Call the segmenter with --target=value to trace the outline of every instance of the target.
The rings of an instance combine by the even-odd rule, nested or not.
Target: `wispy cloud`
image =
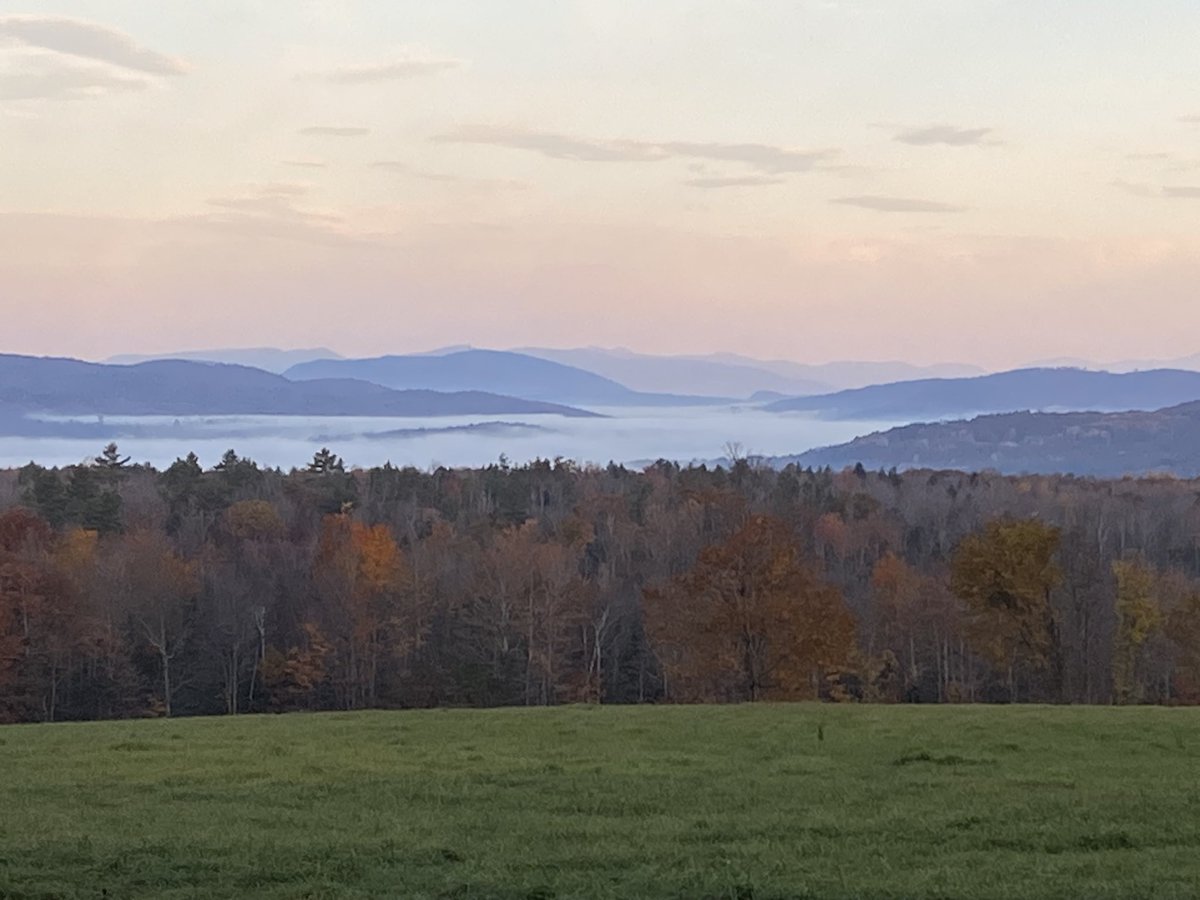
[[[89,21],[57,16],[23,15],[0,16],[0,100],[74,100],[149,89],[165,77],[183,74],[188,68],[182,61],[143,47],[127,34]]]
[[[743,163],[755,169],[772,174],[806,172],[838,156],[840,151],[832,149],[800,150],[755,143],[715,143],[669,142],[661,145],[670,155],[718,161]]]
[[[863,195],[834,198],[831,202],[885,213],[961,213],[968,209],[964,206],[929,200],[871,195]]]
[[[29,15],[0,15],[0,38],[15,43],[81,58],[103,62],[121,68],[161,76],[181,75],[189,69],[184,62],[140,45],[126,33],[85,20],[59,16]]]
[[[288,182],[275,182],[241,187],[226,195],[210,198],[206,203],[215,211],[181,219],[228,231],[312,243],[341,245],[360,242],[360,237],[352,232],[343,216],[335,212],[313,208],[306,202],[311,190],[310,185]]]
[[[1200,169],[1200,157],[1190,155],[1172,150],[1153,151],[1130,153],[1125,154],[1124,158],[1127,162],[1154,164],[1160,171],[1170,173],[1181,173]]]
[[[1163,186],[1139,182],[1133,182],[1125,180],[1116,180],[1112,182],[1114,187],[1131,194],[1142,197],[1173,200],[1178,199],[1200,199],[1200,186],[1190,185],[1167,185]]]
[[[1191,124],[1200,124],[1200,114],[1183,115],[1179,119],[1180,122]]]
[[[1122,179],[1118,179],[1111,182],[1112,185],[1122,191],[1136,196],[1149,197],[1154,197],[1161,196],[1161,192],[1157,187],[1141,182],[1134,182]]]
[[[704,189],[714,189],[774,185],[786,183],[786,179],[767,175],[731,176],[730,177],[712,176],[700,177],[686,180],[682,182],[687,186]]]
[[[0,100],[71,100],[144,90],[152,86],[150,79],[109,66],[99,65],[57,55],[34,52],[10,61],[0,72]]]
[[[458,58],[432,56],[413,51],[404,54],[400,59],[388,62],[346,66],[308,76],[317,78],[332,84],[353,85],[412,79],[466,67],[466,61]]]
[[[535,152],[551,158],[595,162],[645,162],[665,159],[668,155],[660,146],[632,140],[601,140],[571,137],[557,133],[486,126],[466,125],[434,137],[435,142],[451,143],[481,144]]]
[[[280,164],[296,168],[319,169],[327,168],[327,162],[320,160],[293,159],[291,160],[281,160]]]
[[[656,162],[673,158],[739,163],[768,174],[807,172],[840,155],[835,149],[802,150],[757,143],[729,143],[582,138],[553,132],[489,126],[467,125],[436,136],[434,140],[446,143],[480,144],[534,152],[550,158],[590,162]]]
[[[506,179],[477,178],[449,173],[435,172],[417,169],[402,161],[390,160],[381,160],[370,163],[371,168],[377,169],[426,181],[454,185],[479,191],[526,190],[530,187],[527,183],[516,180]]]
[[[893,140],[915,146],[943,145],[954,146],[975,146],[997,142],[989,137],[995,130],[991,128],[964,128],[948,125],[933,125],[921,127],[904,129],[895,134]]]
[[[349,126],[319,126],[315,125],[304,127],[299,130],[300,135],[313,136],[355,137],[370,135],[370,129],[365,127]]]

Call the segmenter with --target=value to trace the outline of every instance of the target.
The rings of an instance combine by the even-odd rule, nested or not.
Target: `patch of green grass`
[[[8,727],[0,744],[0,898],[458,898],[468,900],[667,898],[671,900],[796,900],[800,898],[1054,898],[1195,897],[1200,885],[1200,752],[1200,710],[1143,708],[758,706],[383,712]]]

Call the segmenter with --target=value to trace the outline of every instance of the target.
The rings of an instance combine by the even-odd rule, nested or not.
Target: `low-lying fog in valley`
[[[105,417],[105,423],[131,432],[116,439],[125,455],[161,467],[192,451],[206,467],[216,463],[230,447],[266,466],[287,468],[304,466],[323,445],[342,456],[347,465],[367,467],[387,463],[420,467],[486,465],[504,456],[515,465],[536,458],[564,457],[583,463],[647,463],[663,457],[683,463],[721,458],[732,443],[748,455],[781,456],[840,442],[895,424],[876,421],[826,420],[799,414],[768,413],[749,406],[596,409],[604,418],[568,418],[549,415],[398,418],[366,417]],[[72,465],[95,456],[104,440],[0,437],[0,466],[20,466],[32,460],[47,466]]]

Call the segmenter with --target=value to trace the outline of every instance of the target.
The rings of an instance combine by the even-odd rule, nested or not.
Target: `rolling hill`
[[[436,355],[396,355],[362,359],[318,360],[291,367],[283,374],[288,378],[298,380],[318,378],[354,378],[396,389],[451,391],[486,390],[537,401],[596,406],[634,406],[697,404],[724,402],[716,398],[639,392],[611,379],[580,368],[517,352],[470,349]]]
[[[860,437],[848,443],[772,460],[773,464],[842,468],[860,463],[869,469],[914,467],[974,471],[989,469],[1008,474],[1031,473],[1065,473],[1101,477],[1113,477],[1160,472],[1186,477],[1200,477],[1200,401],[1154,411],[1043,413],[1024,412],[982,416],[966,421],[908,425]]]
[[[1097,411],[1152,410],[1200,399],[1200,372],[1166,369],[1118,374],[1069,368],[1042,368],[1018,370],[968,378],[928,379],[890,383],[810,397],[791,398],[767,404],[765,410],[777,412],[809,412],[832,418],[907,421],[936,419],[1025,410],[1044,411],[1092,410]]]
[[[763,360],[730,353],[716,353],[688,358],[734,364],[747,364],[787,377],[829,384],[835,391],[898,381],[926,378],[958,378],[985,374],[986,370],[978,366],[958,363],[946,363],[923,366],[896,360],[886,361],[845,360],[814,364],[783,360]]]
[[[482,414],[547,413],[568,416],[589,416],[594,414],[560,405],[473,391],[447,393],[431,391],[398,391],[354,379],[326,379],[298,382],[254,368],[236,365],[167,360],[126,366],[91,363],[73,359],[0,355],[0,427],[10,433],[30,416],[269,415],[348,416],[429,416]]]
[[[745,398],[766,391],[789,395],[826,393],[836,386],[816,379],[790,376],[761,367],[751,362],[730,362],[693,357],[643,354],[627,350],[591,347],[570,349],[540,348],[519,348],[513,351],[597,373],[636,391]]]
[[[143,362],[163,360],[183,360],[225,363],[252,367],[279,374],[291,366],[316,359],[341,358],[339,354],[325,347],[287,350],[270,347],[255,348],[223,348],[155,354],[123,354],[105,359],[105,363],[120,365],[131,365]]]
[[[716,353],[704,355],[660,355],[639,353],[623,348],[590,347],[567,349],[532,347],[514,351],[574,366],[606,376],[637,390],[738,397],[747,398],[763,393],[803,396],[896,381],[938,377],[946,378],[965,377],[985,374],[985,370],[976,366],[952,363],[923,366],[897,361],[837,361],[815,365],[785,360],[765,360],[732,353]]]

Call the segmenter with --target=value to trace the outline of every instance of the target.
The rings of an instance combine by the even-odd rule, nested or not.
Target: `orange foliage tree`
[[[420,631],[409,565],[390,528],[383,524],[367,526],[344,513],[325,516],[315,562],[314,579],[329,626],[326,631],[334,647],[337,669],[335,684],[341,705],[349,709],[377,703],[380,667],[385,658],[404,658],[420,642]]]

